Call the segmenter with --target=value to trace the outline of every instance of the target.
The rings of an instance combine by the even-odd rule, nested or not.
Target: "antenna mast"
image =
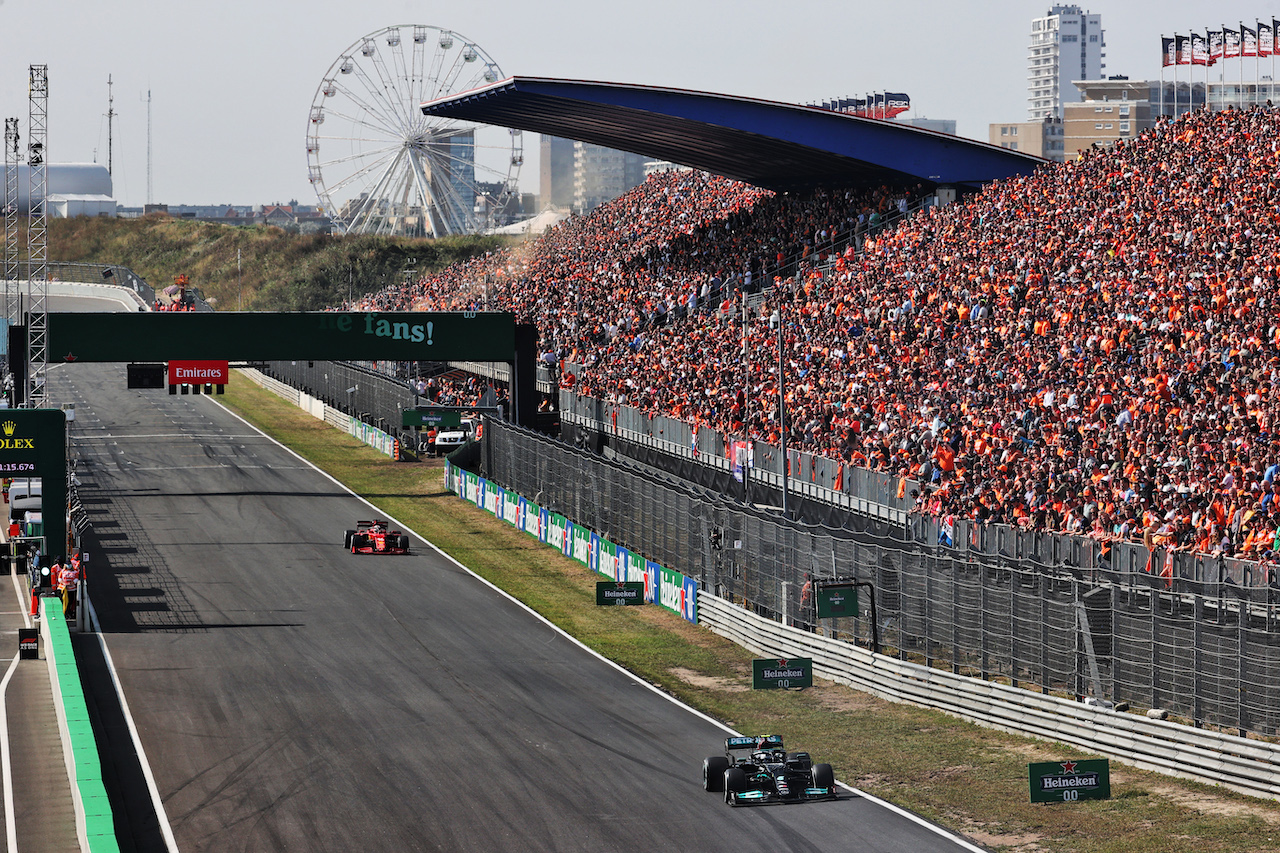
[[[113,121],[115,114],[113,107],[112,77],[109,73],[108,83],[109,97],[109,107],[107,115],[108,121],[108,168],[109,176],[113,176]]]
[[[147,98],[147,178],[146,201],[148,205],[153,204],[152,173],[152,123],[151,100],[151,91],[148,89]]]

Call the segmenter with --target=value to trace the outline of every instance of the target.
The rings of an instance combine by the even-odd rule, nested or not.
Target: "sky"
[[[507,76],[538,76],[665,86],[799,103],[879,91],[906,92],[913,102],[909,116],[957,120],[959,135],[986,140],[988,123],[1026,120],[1026,58],[1031,18],[1045,14],[1051,4],[1018,0],[901,0],[891,3],[850,0],[715,0],[613,0],[520,0],[432,3],[397,0],[220,0],[214,3],[138,0],[0,0],[0,117],[18,117],[24,138],[28,121],[28,67],[48,65],[48,162],[108,162],[108,75],[114,82],[113,178],[116,199],[124,206],[139,207],[147,200],[147,99],[150,92],[152,201],[171,204],[317,204],[307,173],[306,142],[309,110],[323,76],[339,56],[362,37],[393,24],[422,24],[453,31],[483,49]],[[1106,73],[1159,79],[1161,36],[1280,14],[1280,3],[1111,0],[1079,5],[1101,16],[1106,38]],[[526,134],[521,189],[537,191],[536,136]]]

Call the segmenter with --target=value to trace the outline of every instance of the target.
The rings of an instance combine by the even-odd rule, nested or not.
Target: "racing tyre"
[[[356,553],[359,547],[363,547],[366,537],[360,534],[356,534],[351,537],[350,544],[350,549],[352,553]]]
[[[709,792],[718,792],[723,789],[725,773],[729,768],[729,760],[724,756],[713,756],[704,759],[703,770],[703,779],[704,789]]]
[[[344,548],[349,550],[352,546],[352,541],[356,531],[353,529],[349,529],[345,531],[344,538]]]
[[[816,788],[827,788],[831,793],[832,799],[836,796],[833,770],[830,764],[822,763],[813,765],[811,770],[813,785]]]
[[[398,547],[408,554],[409,546],[409,539],[407,535],[401,534],[398,538]]]
[[[731,767],[725,771],[723,779],[725,802],[734,807],[739,805],[737,794],[746,789],[746,778],[745,773],[740,767]]]

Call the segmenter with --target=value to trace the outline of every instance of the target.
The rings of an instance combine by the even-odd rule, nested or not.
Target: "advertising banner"
[[[503,495],[502,513],[498,516],[513,526],[518,526],[521,519],[520,508],[520,503],[523,499],[515,492],[509,492],[504,490]]]
[[[596,602],[597,606],[616,605],[643,605],[647,603],[644,598],[644,583],[613,581],[599,581],[596,586]]]
[[[591,566],[592,538],[594,534],[586,528],[573,524],[571,528],[571,550],[568,556],[587,566]]]
[[[596,571],[616,581],[619,580],[617,570],[617,546],[609,540],[600,538],[596,542],[597,549],[596,558]]]
[[[622,579],[628,581],[639,581],[644,582],[645,578],[645,561],[642,555],[627,550],[625,560],[625,574]],[[647,592],[649,584],[646,583],[646,597],[651,599]]]
[[[517,527],[524,532],[541,540],[542,510],[538,505],[521,497],[520,501]]]
[[[1032,763],[1028,767],[1030,794],[1030,803],[1051,803],[1110,798],[1109,763],[1107,759]]]
[[[816,596],[817,614],[819,618],[859,617],[859,605],[856,585],[850,583],[823,583],[818,585]]]
[[[646,598],[652,603],[659,604],[659,592],[661,585],[661,576],[662,568],[660,564],[652,561],[646,561],[645,568]]]
[[[204,360],[197,361],[175,360],[168,363],[168,381],[170,385],[201,385],[205,384],[224,385],[229,384],[229,366],[228,361]]]
[[[564,517],[556,513],[550,513],[546,526],[545,543],[558,550],[563,554],[567,555],[569,538],[567,522]]]
[[[681,573],[664,567],[660,567],[659,579],[658,604],[682,616],[688,621],[696,623],[696,599],[697,587],[696,582],[684,577]]]
[[[590,535],[590,548],[588,552],[587,565],[590,570],[596,572],[600,572],[599,561],[599,556],[601,552],[600,544],[602,540],[594,531]]]
[[[812,686],[813,665],[811,658],[793,658],[789,659],[753,659],[753,689],[807,688]]]

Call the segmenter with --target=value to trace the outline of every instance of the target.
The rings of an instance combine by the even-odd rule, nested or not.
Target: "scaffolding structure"
[[[27,307],[29,390],[24,396],[30,408],[46,408],[49,402],[46,381],[48,362],[48,267],[47,244],[47,106],[48,90],[47,65],[30,65],[29,70],[29,115],[27,155],[30,183],[28,226],[28,294]]]
[[[5,182],[3,216],[4,240],[4,300],[0,308],[3,312],[3,318],[13,323],[18,323],[20,283],[18,192],[18,168],[20,160],[19,137],[19,118],[5,118],[4,146],[5,162]]]

